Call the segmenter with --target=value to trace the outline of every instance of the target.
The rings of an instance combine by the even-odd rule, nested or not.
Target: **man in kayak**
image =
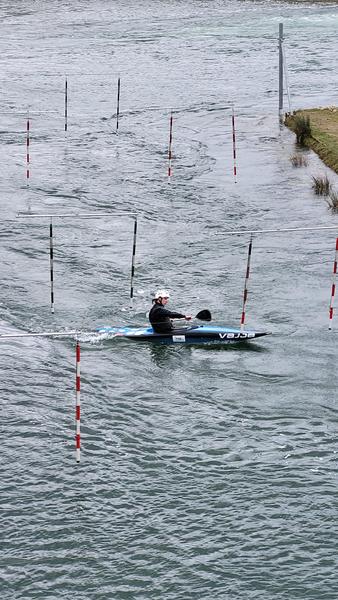
[[[175,318],[177,319],[181,319],[191,320],[192,317],[189,315],[184,315],[180,313],[167,310],[165,307],[168,302],[170,296],[168,291],[161,289],[156,292],[153,301],[153,305],[149,313],[149,319],[151,324],[153,328],[156,333],[165,333],[173,331],[174,327],[171,319]]]

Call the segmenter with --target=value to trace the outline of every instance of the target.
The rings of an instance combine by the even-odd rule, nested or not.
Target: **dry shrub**
[[[296,140],[299,145],[304,146],[306,138],[311,136],[311,128],[310,119],[308,115],[297,114],[294,118],[294,130],[296,134]]]
[[[293,166],[296,167],[301,167],[306,166],[308,165],[308,161],[306,157],[303,155],[299,154],[295,154],[291,156],[290,155],[290,160]]]
[[[327,176],[327,175],[324,176],[312,177],[313,183],[312,182],[312,187],[314,190],[315,194],[320,195],[328,196],[330,194],[332,187],[332,185],[330,181]]]
[[[331,191],[329,194],[329,198],[326,200],[329,206],[332,210],[338,210],[338,192],[336,191],[331,190]]]

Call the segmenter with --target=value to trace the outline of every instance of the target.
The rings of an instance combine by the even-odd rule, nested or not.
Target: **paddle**
[[[194,318],[193,316],[192,319],[197,319],[209,322],[212,320],[212,316],[209,310],[208,309],[204,309],[197,313]],[[182,319],[174,319],[177,320],[184,320]]]
[[[212,320],[212,316],[209,310],[208,309],[204,309],[197,313],[197,315],[193,318],[197,319],[210,322]]]

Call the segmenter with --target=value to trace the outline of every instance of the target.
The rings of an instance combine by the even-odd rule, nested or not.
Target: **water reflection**
[[[149,350],[151,359],[158,368],[162,368],[167,367],[171,360],[179,353],[184,350],[184,346],[175,346],[167,344],[161,344],[149,343]]]
[[[150,356],[155,365],[160,368],[167,367],[171,360],[177,357],[178,354],[185,354],[190,353],[194,350],[198,349],[199,351],[210,352],[237,352],[266,353],[270,352],[269,348],[256,342],[241,341],[243,342],[230,343],[226,344],[226,343],[213,342],[200,344],[173,345],[169,344],[159,344],[149,343],[149,350]]]

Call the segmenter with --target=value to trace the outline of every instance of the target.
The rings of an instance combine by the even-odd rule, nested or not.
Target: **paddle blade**
[[[212,320],[212,316],[209,310],[207,309],[205,309],[201,311],[194,317],[197,319],[206,321],[210,321]]]

